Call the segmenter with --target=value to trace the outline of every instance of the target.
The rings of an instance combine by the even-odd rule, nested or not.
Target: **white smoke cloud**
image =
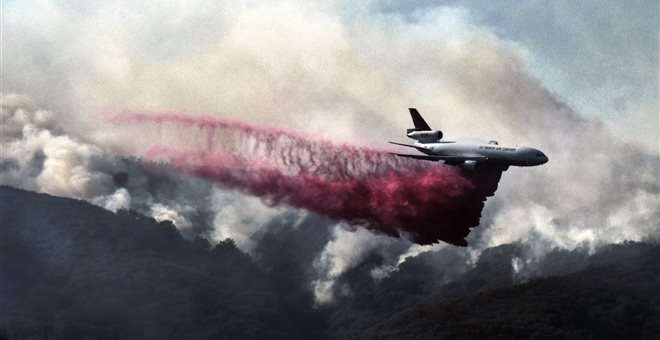
[[[113,193],[107,196],[98,197],[92,200],[93,203],[103,207],[108,210],[115,212],[122,210],[129,210],[131,202],[131,197],[129,192],[124,188],[119,188]]]
[[[258,198],[231,191],[224,191],[217,189],[213,191],[212,201],[215,208],[215,214],[213,224],[213,232],[211,236],[213,241],[219,242],[229,238],[233,240],[238,248],[248,253],[252,253],[258,241],[259,232],[266,228],[271,220],[284,212],[284,208],[271,207],[266,205]]]
[[[68,197],[84,198],[89,199],[106,193],[112,185],[112,178],[106,173],[96,171],[92,168],[95,157],[99,158],[103,157],[102,152],[98,147],[76,141],[67,136],[50,136],[49,132],[44,132],[47,140],[42,149],[44,156],[43,169],[36,179],[39,186],[42,191],[56,195]]]
[[[320,274],[318,279],[312,282],[313,293],[318,304],[324,304],[330,303],[335,300],[336,286],[337,281],[343,273],[359,264],[361,260],[375,249],[385,246],[394,242],[393,239],[380,235],[373,234],[369,230],[361,228],[354,230],[350,230],[345,226],[339,224],[333,230],[332,238],[326,245],[320,255],[315,259],[314,266]],[[349,293],[345,288],[343,293]]]
[[[436,243],[438,244],[427,245],[411,244],[407,250],[398,256],[393,264],[387,264],[377,267],[373,268],[371,272],[371,276],[376,280],[381,280],[390,276],[394,272],[399,270],[399,266],[407,260],[407,259],[415,257],[423,253],[428,252],[433,252],[438,251],[447,247],[448,245],[444,243]]]
[[[410,123],[404,108],[418,106],[431,125],[451,135],[464,134],[497,139],[506,144],[536,145],[548,154],[551,162],[539,168],[511,169],[505,173],[497,195],[488,201],[488,216],[470,238],[475,253],[486,247],[514,241],[533,242],[541,249],[642,239],[660,232],[658,155],[622,141],[595,119],[586,119],[561,102],[528,68],[529,53],[521,43],[509,42],[472,20],[470,11],[457,7],[437,6],[404,15],[374,10],[373,2],[361,3],[288,1],[269,3],[170,0],[153,6],[129,2],[86,2],[67,6],[59,1],[17,2],[10,4],[4,26],[3,86],[29,95],[62,111],[56,121],[96,142],[96,146],[60,134],[51,112],[31,109],[24,98],[12,97],[14,110],[3,109],[2,141],[3,159],[0,183],[82,198],[115,195],[108,174],[98,169],[94,159],[107,156],[103,150],[131,150],[154,143],[153,132],[107,130],[100,113],[134,110],[158,110],[215,113],[254,122],[293,127],[340,140],[362,141],[378,145],[399,136]],[[254,237],[277,212],[255,199],[214,194],[216,214],[212,238],[220,240],[231,236],[244,251],[254,246]],[[321,276],[313,285],[319,301],[331,301],[336,279],[366,256],[365,249],[376,249],[383,239],[360,230],[354,233],[341,229],[317,260]],[[367,244],[360,247],[342,247],[341,242]]]
[[[121,209],[130,209],[133,197],[128,189],[117,185],[113,176],[126,170],[114,155],[93,144],[86,142],[75,136],[67,133],[59,126],[55,114],[49,111],[37,109],[28,96],[12,94],[3,95],[0,98],[1,135],[0,140],[0,185],[7,185],[54,195],[85,200],[111,211],[116,212]],[[188,230],[192,225],[185,215],[194,212],[196,208],[183,204],[176,204],[169,206],[159,202],[148,191],[148,187],[138,190],[140,204],[136,208],[160,221],[170,220],[182,231]],[[132,173],[137,177],[149,175],[145,173]]]
[[[489,246],[511,243],[528,239],[530,234],[534,234],[542,240],[552,240],[552,247],[557,246],[563,248],[571,249],[584,242],[593,242],[597,240],[595,232],[587,226],[569,226],[563,225],[555,219],[554,214],[547,208],[531,202],[529,206],[513,207],[498,215],[495,219],[492,226],[488,229],[487,233],[492,233],[487,238],[490,242]],[[527,223],[511,223],[511,221],[524,221]],[[622,241],[616,238],[609,241]]]
[[[0,128],[3,133],[1,143],[3,164],[8,164],[5,171],[0,172],[0,183],[62,196],[89,200],[112,193],[112,179],[108,174],[96,169],[105,155],[98,147],[82,142],[64,134],[55,122],[54,115],[48,111],[34,109],[28,97],[9,94],[0,96],[2,123]]]
[[[193,226],[190,221],[180,214],[180,211],[190,210],[192,207],[185,208],[173,209],[172,208],[160,203],[157,203],[151,206],[151,216],[156,220],[160,222],[163,221],[169,221],[173,223],[179,230],[184,230],[188,229]]]

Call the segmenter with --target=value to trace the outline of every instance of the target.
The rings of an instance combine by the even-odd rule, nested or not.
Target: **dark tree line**
[[[388,277],[375,281],[370,271],[385,260],[377,252],[344,275],[337,284],[350,287],[350,293],[338,297],[337,303],[315,309],[309,281],[316,275],[312,261],[330,237],[326,220],[311,215],[294,229],[285,217],[273,220],[260,239],[251,257],[238,250],[230,239],[213,246],[203,239],[185,240],[170,222],[160,223],[130,211],[114,214],[84,202],[0,187],[0,339],[408,339],[481,339],[485,338],[580,339],[656,338],[660,331],[660,246],[656,243],[628,243],[603,247],[592,255],[583,249],[553,251],[522,273],[513,270],[512,259],[525,255],[525,245],[513,244],[486,249],[474,266],[465,265],[468,255],[465,250],[451,247],[409,259]]]

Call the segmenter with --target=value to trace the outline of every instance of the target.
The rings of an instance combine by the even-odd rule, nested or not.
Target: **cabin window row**
[[[480,146],[480,149],[493,150],[504,151],[511,152],[515,151],[515,148],[498,147],[486,146]]]

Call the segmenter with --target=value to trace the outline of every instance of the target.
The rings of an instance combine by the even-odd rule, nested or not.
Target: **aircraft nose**
[[[548,162],[549,160],[547,156],[542,152],[538,150],[534,149],[534,157],[536,158],[535,163],[541,165],[539,164],[544,164]]]

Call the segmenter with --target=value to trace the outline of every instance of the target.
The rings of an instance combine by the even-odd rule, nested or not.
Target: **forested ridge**
[[[660,246],[653,242],[630,242],[602,247],[593,254],[583,250],[550,252],[536,267],[543,271],[521,280],[511,262],[525,247],[514,243],[485,250],[475,265],[466,269],[451,265],[466,260],[450,249],[409,259],[387,277],[375,280],[369,271],[384,261],[375,253],[340,279],[351,290],[330,305],[316,306],[309,284],[314,270],[308,258],[325,242],[327,232],[313,216],[293,231],[283,222],[269,229],[250,256],[240,251],[230,239],[213,246],[203,239],[185,240],[171,223],[154,220],[132,212],[113,213],[87,203],[0,186],[0,339],[393,339],[522,338],[545,339],[569,338],[584,339],[655,338],[660,332]]]

